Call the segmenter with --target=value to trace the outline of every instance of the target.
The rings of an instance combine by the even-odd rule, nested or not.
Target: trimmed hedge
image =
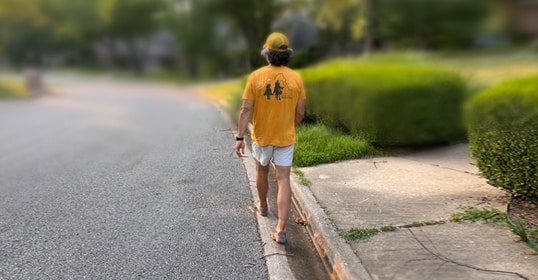
[[[466,105],[465,112],[465,120],[468,130],[470,147],[482,176],[489,180],[490,184],[531,200],[538,201],[538,76],[532,76],[503,83],[480,93],[471,98]]]
[[[356,136],[367,139],[375,144],[383,146],[413,146],[446,143],[461,139],[465,134],[462,118],[461,106],[466,92],[466,83],[457,73],[432,67],[383,63],[379,64],[371,64],[354,61],[337,60],[306,69],[301,71],[308,94],[307,103],[307,117],[348,132]]]

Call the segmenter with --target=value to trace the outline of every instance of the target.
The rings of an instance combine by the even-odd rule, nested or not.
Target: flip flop
[[[259,201],[257,204],[257,208],[261,216],[266,217],[268,214],[268,207],[261,207],[261,203]]]
[[[276,230],[273,234],[273,240],[280,244],[285,244],[287,242],[286,237],[286,233],[284,232],[276,232]]]
[[[268,214],[268,208],[265,208],[259,207],[259,211],[261,216],[266,217]]]

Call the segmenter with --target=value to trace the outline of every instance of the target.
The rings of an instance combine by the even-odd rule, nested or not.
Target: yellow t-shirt
[[[242,98],[245,100],[254,100],[254,105],[252,118],[253,126],[253,131],[252,138],[258,145],[263,146],[271,145],[276,146],[287,146],[295,144],[295,115],[297,102],[302,99],[306,99],[304,85],[301,77],[298,73],[287,67],[265,66],[251,73],[248,79]]]

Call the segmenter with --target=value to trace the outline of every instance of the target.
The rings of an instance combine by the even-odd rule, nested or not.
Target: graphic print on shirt
[[[271,100],[271,98],[274,94],[276,100],[280,100],[283,98],[285,99],[290,98],[288,91],[289,89],[285,78],[283,74],[279,73],[281,74],[276,75],[275,78],[271,79],[267,79],[263,84],[265,88],[263,95],[266,96],[267,100]]]
[[[275,83],[274,92],[274,94],[276,98],[276,100],[280,100],[280,97],[282,93],[283,89],[280,84],[280,82],[278,79]]]
[[[266,95],[267,99],[268,100],[272,99],[271,98],[271,95],[273,95],[272,91],[271,86],[270,84],[267,84],[266,87],[264,94],[265,97]]]

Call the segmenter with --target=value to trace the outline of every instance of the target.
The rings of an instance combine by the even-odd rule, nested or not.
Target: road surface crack
[[[446,263],[451,263],[460,266],[469,268],[474,270],[491,273],[506,274],[508,274],[513,275],[525,280],[529,280],[530,279],[521,274],[516,272],[512,272],[499,270],[494,270],[484,269],[474,266],[462,263],[451,259],[441,254],[437,253],[434,252],[430,249],[421,241],[419,239],[415,234],[411,228],[408,228],[408,230],[415,240],[419,243],[421,247],[433,256],[445,262]]]

